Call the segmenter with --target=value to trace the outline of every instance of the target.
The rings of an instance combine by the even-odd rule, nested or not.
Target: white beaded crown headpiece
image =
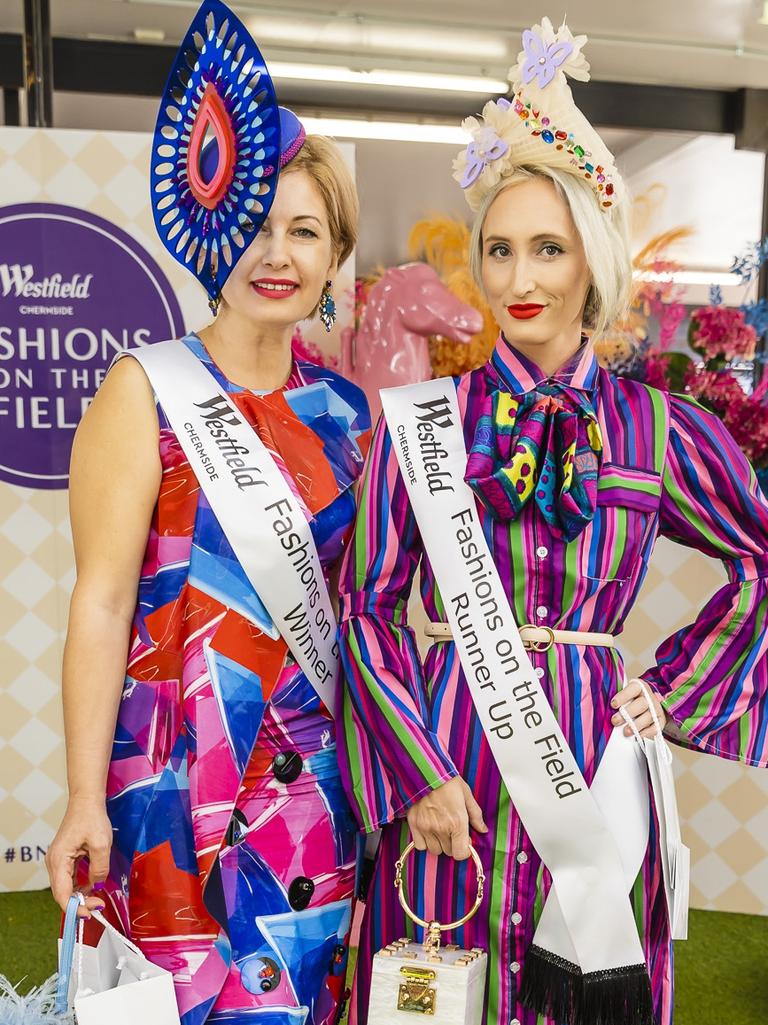
[[[598,134],[574,103],[566,75],[585,82],[589,81],[589,65],[581,51],[587,40],[587,35],[574,36],[564,23],[556,32],[547,17],[523,33],[523,49],[509,75],[513,97],[489,101],[483,109],[481,117],[468,117],[461,125],[473,139],[454,161],[454,178],[459,182],[472,209],[476,211],[489,191],[521,165],[542,165],[562,170],[588,180],[602,209],[607,210],[622,200],[623,184],[612,155]]]

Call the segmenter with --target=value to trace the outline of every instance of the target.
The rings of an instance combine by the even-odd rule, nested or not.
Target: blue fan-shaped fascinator
[[[273,201],[280,169],[299,152],[305,138],[303,126],[292,112],[278,106],[273,85],[263,57],[244,25],[220,0],[205,0],[190,26],[178,52],[160,103],[153,143],[151,178],[151,197],[155,225],[168,252],[200,280],[215,305],[233,267],[265,222]]]

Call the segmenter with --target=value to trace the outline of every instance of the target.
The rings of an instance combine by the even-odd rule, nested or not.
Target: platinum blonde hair
[[[470,239],[470,268],[474,279],[482,292],[483,228],[487,214],[493,202],[503,191],[519,183],[539,177],[551,179],[557,192],[568,204],[574,224],[582,242],[591,277],[584,313],[584,326],[590,330],[594,338],[603,335],[612,324],[626,313],[631,295],[632,269],[628,227],[624,202],[604,212],[598,205],[591,186],[587,181],[559,169],[537,165],[524,165],[516,168],[512,174],[503,178],[485,196],[476,216]]]

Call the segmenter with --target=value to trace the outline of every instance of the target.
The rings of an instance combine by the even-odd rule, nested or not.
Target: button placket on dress
[[[534,514],[532,522],[532,530],[535,555],[533,576],[534,580],[533,595],[531,604],[535,607],[535,614],[531,616],[529,621],[535,625],[549,625],[547,621],[551,608],[553,595],[551,591],[552,585],[551,575],[547,571],[546,560],[549,556],[551,551],[551,542],[545,544],[540,536],[541,527]],[[547,653],[540,653],[530,649],[529,655],[534,665],[535,676],[541,681],[544,677],[546,672],[545,666],[535,665],[539,661],[547,661]]]
[[[516,867],[514,875],[516,882],[512,895],[512,907],[516,909],[510,915],[508,962],[510,975],[514,983],[514,989],[517,989],[517,977],[521,968],[519,958],[524,937],[520,928],[523,918],[522,914],[516,910],[517,894],[520,890],[519,883],[519,874],[524,868],[528,861],[528,855],[522,848],[524,840],[524,831],[522,822],[518,822],[515,840],[516,859],[515,863]]]

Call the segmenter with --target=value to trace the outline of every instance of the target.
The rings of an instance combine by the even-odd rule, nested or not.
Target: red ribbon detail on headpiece
[[[237,154],[235,136],[230,117],[214,83],[208,82],[196,115],[191,134],[187,159],[187,175],[191,191],[198,202],[209,210],[215,209],[226,194],[233,178]],[[202,150],[209,124],[214,134],[218,145],[219,162],[215,173],[209,182],[204,181],[200,170]]]

